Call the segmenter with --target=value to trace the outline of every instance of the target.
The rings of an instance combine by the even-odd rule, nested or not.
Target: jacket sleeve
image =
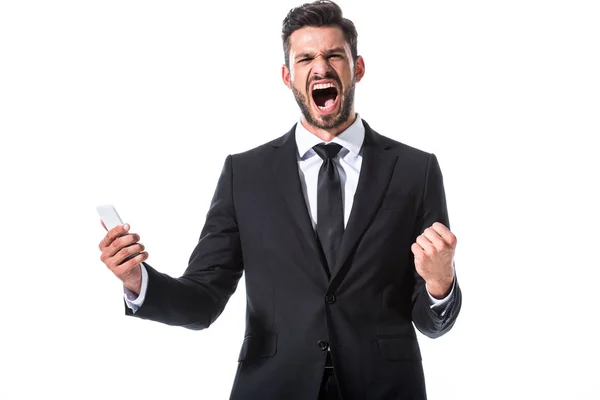
[[[235,290],[243,272],[241,245],[233,200],[233,176],[232,159],[231,155],[226,158],[199,241],[191,255],[187,269],[181,277],[176,278],[160,273],[146,264],[148,275],[148,283],[145,301],[135,313],[126,306],[125,310],[126,314],[171,325],[175,325],[197,330],[209,327],[222,312],[228,300]]]
[[[454,289],[451,297],[442,310],[432,310],[430,300],[427,292],[424,279],[414,269],[415,282],[412,297],[412,316],[414,324],[421,333],[431,338],[438,338],[450,330],[454,324],[461,308],[462,294],[455,275],[454,280]],[[450,228],[442,175],[436,156],[430,153],[427,167],[421,205],[418,213],[413,240],[436,221]]]

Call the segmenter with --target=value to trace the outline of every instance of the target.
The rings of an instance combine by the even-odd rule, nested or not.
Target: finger
[[[420,245],[416,243],[413,243],[411,247],[411,250],[413,254],[415,259],[419,260],[422,259],[425,255],[424,251]]]
[[[431,227],[426,229],[423,233],[423,234],[432,244],[437,250],[442,250],[448,246],[448,245],[436,230]]]
[[[140,243],[134,243],[123,248],[113,257],[113,261],[114,265],[120,265],[127,261],[130,258],[134,258],[136,255],[145,250],[145,246]]]
[[[130,243],[125,246],[120,246],[114,254],[110,255],[109,251],[113,251],[112,246],[105,250],[101,258],[108,268],[114,271],[120,265],[127,261],[128,261],[128,257],[131,258],[135,257],[141,251],[145,248],[142,244],[134,243]],[[138,247],[131,248],[134,246],[140,246]],[[120,238],[116,240],[122,240]]]
[[[100,221],[105,230],[108,231],[108,229],[104,223],[102,219],[100,219]]]
[[[444,241],[454,248],[455,247],[457,243],[457,239],[455,235],[444,225],[438,222],[435,222],[432,226],[431,228],[437,232],[443,239]]]
[[[123,248],[139,241],[140,239],[139,235],[135,234],[128,234],[119,237],[112,242],[109,247],[102,248],[102,253],[101,260],[106,263],[107,260],[111,258],[116,254]]]
[[[136,267],[143,262],[147,260],[148,256],[148,253],[144,251],[139,254],[133,258],[114,268],[112,270],[115,275],[121,279],[122,278],[126,277],[130,274],[132,269]]]
[[[419,235],[417,238],[416,242],[423,250],[427,255],[432,254],[435,252],[435,248],[428,238],[423,235]]]
[[[126,234],[126,235],[119,237],[112,242],[111,245],[103,250],[107,258],[112,258],[123,249],[136,243],[140,240],[139,235],[135,234]]]
[[[99,246],[101,250],[111,245],[115,239],[126,234],[130,228],[129,224],[123,224],[117,226],[110,230],[109,230],[102,241]]]

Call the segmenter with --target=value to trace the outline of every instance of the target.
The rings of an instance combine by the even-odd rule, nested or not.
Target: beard
[[[309,124],[317,128],[327,130],[335,129],[347,122],[350,116],[353,106],[356,80],[353,78],[352,82],[344,92],[339,94],[341,103],[339,112],[337,113],[326,115],[322,115],[316,114],[308,100],[303,94],[292,85],[292,91],[296,101],[304,117]],[[341,83],[339,86],[342,87]]]

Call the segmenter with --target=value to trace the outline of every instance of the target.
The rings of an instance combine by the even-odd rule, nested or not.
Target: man
[[[428,337],[437,338],[452,328],[460,309],[461,293],[455,278],[453,260],[457,238],[450,232],[441,172],[435,156],[402,144],[376,133],[353,109],[354,86],[365,75],[365,62],[357,53],[357,34],[352,21],[343,18],[340,8],[332,2],[316,2],[291,10],[283,24],[285,64],[282,68],[282,80],[291,89],[302,112],[301,121],[280,138],[249,151],[227,157],[200,238],[183,276],[176,279],[160,273],[144,262],[148,256],[137,234],[127,234],[129,226],[120,226],[109,231],[100,245],[103,262],[124,282],[126,314],[192,329],[206,329],[220,314],[245,271],[247,299],[246,335],[241,348],[238,369],[231,395],[231,399],[426,399],[426,394],[419,347],[413,324]],[[140,252],[134,259],[123,261],[130,255]]]

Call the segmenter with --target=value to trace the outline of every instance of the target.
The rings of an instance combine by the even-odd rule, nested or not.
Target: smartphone
[[[110,230],[119,225],[123,223],[120,217],[115,208],[112,204],[103,205],[97,206],[97,211],[105,225],[108,230]],[[140,253],[136,253],[129,256],[123,260],[121,264],[127,261],[132,258],[136,257]]]
[[[108,230],[110,230],[119,225],[123,223],[120,217],[115,208],[112,204],[103,205],[97,206],[97,211],[105,225]]]

